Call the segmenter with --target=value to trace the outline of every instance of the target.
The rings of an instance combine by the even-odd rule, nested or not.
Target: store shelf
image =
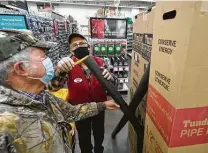
[[[133,33],[127,33],[127,36],[133,36]]]
[[[128,83],[128,77],[126,78],[118,78],[119,83]]]

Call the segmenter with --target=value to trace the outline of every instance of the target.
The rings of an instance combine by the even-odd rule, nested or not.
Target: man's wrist
[[[106,106],[104,102],[101,102],[97,103],[97,108],[99,112],[104,111],[106,108]]]

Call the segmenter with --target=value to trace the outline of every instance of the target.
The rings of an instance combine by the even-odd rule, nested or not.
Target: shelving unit
[[[51,18],[42,17],[37,15],[27,15],[28,26],[29,28],[32,32],[35,37],[42,40],[46,41],[55,42],[54,38],[55,36],[53,25],[53,22]]]
[[[106,68],[118,78],[118,91],[127,95],[128,89],[127,85],[128,81],[129,67],[128,63],[127,54],[127,26],[123,27],[123,29],[119,29],[119,25],[120,26],[127,22],[127,20],[123,18],[90,18],[90,25],[89,25],[91,30],[90,34],[91,38],[90,38],[92,49],[92,54],[98,57],[103,58]],[[123,30],[124,30],[125,34],[118,33]],[[113,25],[114,23],[113,27],[110,27],[111,22]],[[101,21],[104,20],[110,20],[109,22],[105,21]],[[113,28],[116,31],[112,31]],[[100,22],[101,23],[96,23],[96,22]]]
[[[61,58],[68,55],[69,54],[68,49],[67,39],[70,34],[78,31],[77,23],[73,21],[67,21],[64,16],[52,11],[50,12],[42,12],[29,14],[27,11],[15,10],[12,8],[6,7],[8,6],[1,5],[0,14],[8,14],[11,16],[20,15],[25,17],[26,21],[21,21],[26,23],[25,29],[31,30],[31,31],[35,37],[39,39],[44,41],[48,41],[52,45],[54,45],[50,51],[49,49],[48,56],[53,60],[51,61],[56,65],[60,58]]]
[[[127,53],[131,53],[132,51],[133,35],[133,25],[132,24],[128,24],[127,33]]]
[[[32,16],[30,14],[28,17],[30,19],[32,17],[32,24],[29,24],[29,29],[31,29],[35,37],[36,37],[39,39],[56,43],[53,48],[49,51],[48,55],[52,60],[54,64],[57,64],[60,58],[68,55],[68,50],[67,39],[72,30],[70,22],[67,21],[64,16],[61,15],[53,11],[51,12],[45,12],[41,14],[37,14]]]

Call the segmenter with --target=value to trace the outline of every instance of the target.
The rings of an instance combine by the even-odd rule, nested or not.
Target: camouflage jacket
[[[66,102],[62,100],[55,97],[47,92],[45,98],[44,103],[39,102],[22,95],[15,91],[2,86],[0,86],[0,153],[71,153],[71,147],[68,140],[69,138],[68,133],[69,127],[70,129],[69,122],[79,120],[96,115],[97,115],[99,111],[103,111],[105,108],[104,103],[92,103],[80,105],[73,106]]]

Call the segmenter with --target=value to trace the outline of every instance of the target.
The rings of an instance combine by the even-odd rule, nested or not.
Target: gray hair
[[[12,66],[17,62],[25,61],[29,61],[30,59],[30,52],[31,48],[26,48],[26,49],[21,51],[18,53],[14,55],[8,59],[1,62],[0,63],[1,67],[0,65],[0,82],[4,82],[7,78],[8,74],[12,71],[10,71],[11,66]]]

